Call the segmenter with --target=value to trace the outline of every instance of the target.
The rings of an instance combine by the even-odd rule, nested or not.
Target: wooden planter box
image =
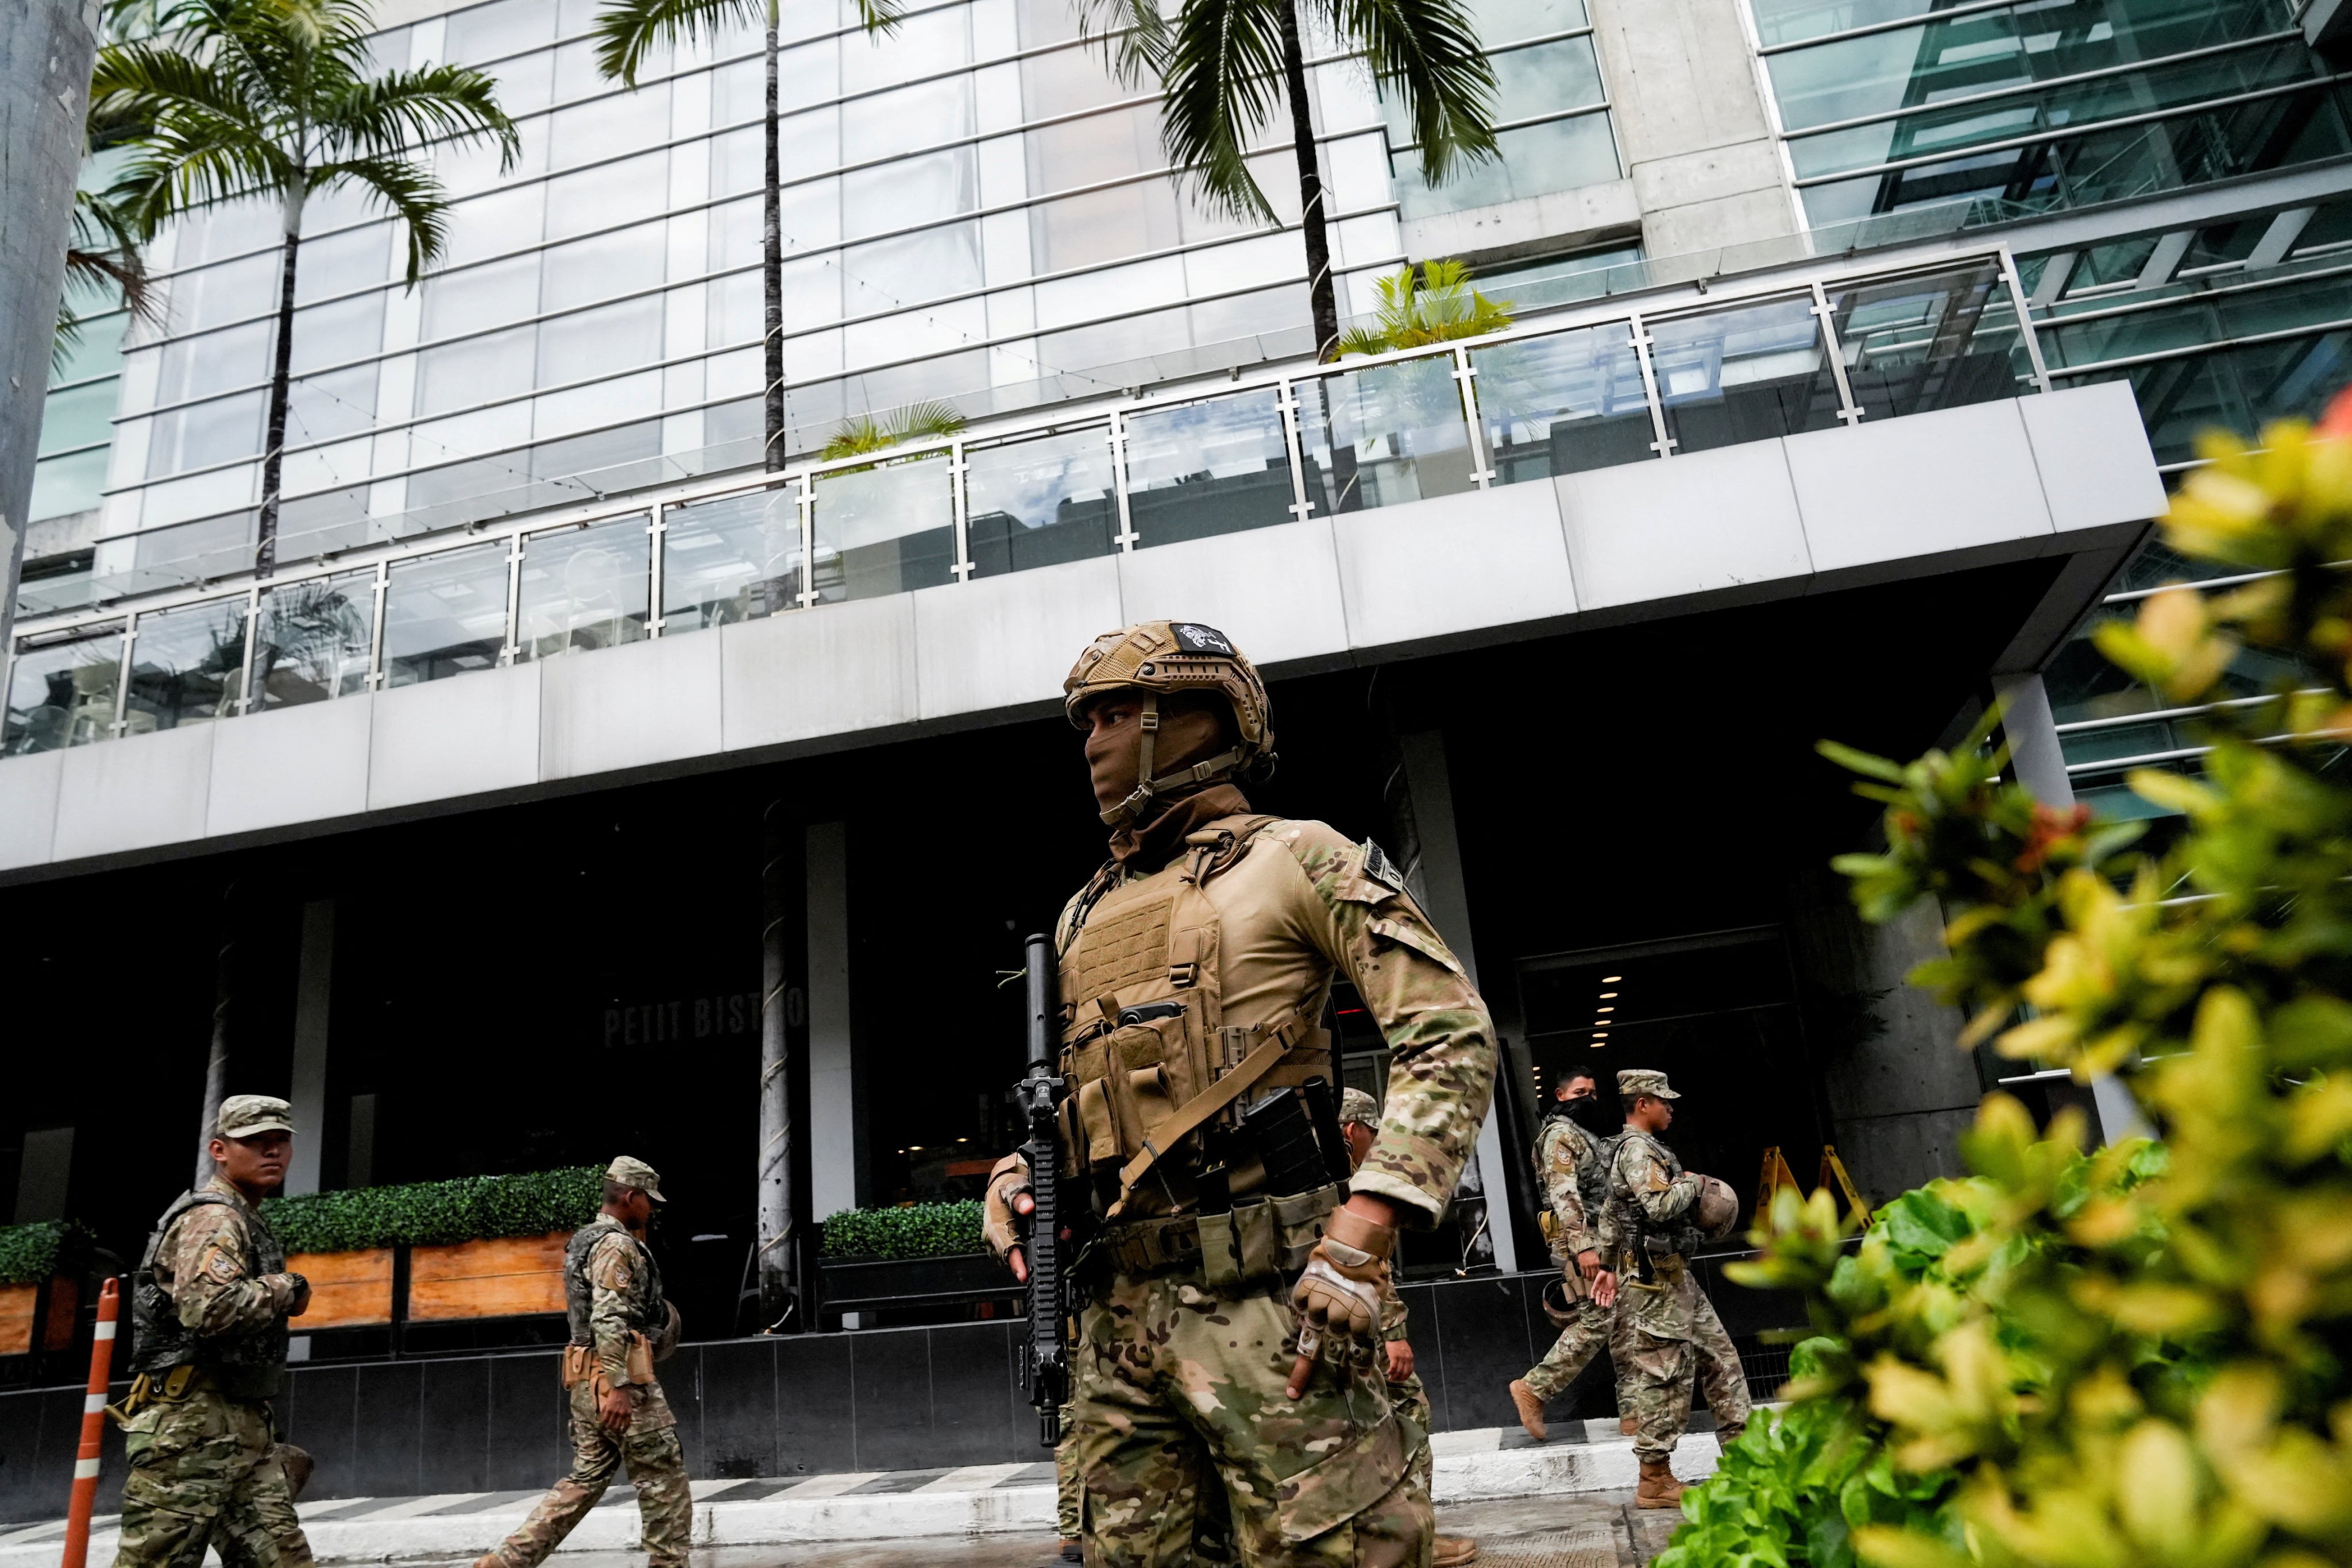
[[[823,1307],[829,1311],[856,1310],[890,1306],[940,1305],[1018,1296],[1024,1291],[1006,1268],[985,1252],[890,1260],[825,1260],[821,1263]]]
[[[385,1326],[394,1321],[394,1251],[388,1247],[324,1254],[298,1254],[289,1257],[288,1268],[309,1279],[312,1293],[307,1311],[289,1324],[293,1332],[344,1328]]]
[[[541,1237],[479,1240],[455,1245],[415,1247],[410,1253],[405,1318],[411,1322],[509,1317],[564,1311],[563,1259],[572,1232],[555,1232]]]
[[[0,1287],[0,1356],[26,1354],[37,1349],[54,1352],[69,1348],[73,1342],[79,1292],[76,1279],[61,1276],[46,1282]],[[42,1328],[36,1344],[36,1326]]]

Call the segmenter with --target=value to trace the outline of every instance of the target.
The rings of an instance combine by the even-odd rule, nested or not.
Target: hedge
[[[289,1253],[325,1253],[403,1245],[436,1245],[574,1230],[593,1217],[602,1202],[603,1168],[586,1166],[540,1172],[328,1192],[264,1200],[260,1211]]]
[[[40,1222],[0,1228],[0,1286],[36,1284],[52,1276],[70,1242],[89,1243],[92,1234],[77,1220]]]
[[[978,1200],[838,1211],[823,1221],[822,1253],[832,1259],[895,1259],[982,1252],[986,1250],[982,1237],[982,1206]]]

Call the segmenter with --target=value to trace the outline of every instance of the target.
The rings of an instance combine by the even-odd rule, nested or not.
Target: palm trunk
[[[257,533],[256,575],[270,577],[276,566],[282,461],[290,391],[290,363],[302,196],[299,184],[288,196],[277,327],[265,441],[260,511]]]
[[[1320,180],[1307,76],[1295,0],[1286,0],[1279,10],[1286,89],[1291,112],[1294,146],[1299,174],[1303,235],[1310,287],[1310,307],[1316,334],[1318,361],[1327,363],[1336,358],[1339,333],[1334,285],[1330,267],[1323,185]]]
[[[794,1310],[800,1295],[793,1184],[794,1138],[792,1112],[792,1066],[787,999],[791,982],[785,940],[791,897],[799,884],[790,857],[792,819],[783,801],[776,801],[763,814],[761,880],[762,902],[761,1070],[760,1083],[760,1150],[758,1169],[756,1269],[761,1325],[774,1329],[791,1316],[795,1332],[806,1326]]]
[[[776,0],[770,0],[765,43],[763,265],[764,300],[763,369],[765,392],[763,468],[770,471],[781,469],[786,461],[782,310],[781,167],[779,136],[779,11]]]
[[[225,885],[217,912],[219,921],[215,963],[215,1004],[213,1011],[202,1106],[198,1146],[192,1187],[200,1188],[212,1178],[214,1168],[208,1144],[215,1133],[219,1111],[226,1096],[231,1053],[231,1023],[236,997],[237,940],[240,912],[236,884]]]

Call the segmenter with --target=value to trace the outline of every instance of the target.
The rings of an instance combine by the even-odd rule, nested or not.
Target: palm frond
[[[93,70],[90,119],[101,132],[136,146],[106,196],[142,237],[150,237],[177,210],[281,188],[292,167],[274,136],[267,113],[202,61],[161,45],[144,42],[105,46]]]
[[[823,461],[882,451],[908,442],[950,437],[964,428],[965,417],[948,404],[933,401],[909,405],[878,418],[869,415],[856,416],[845,421],[819,453]]]
[[[1171,163],[1191,174],[1213,215],[1264,224],[1276,220],[1275,211],[1246,166],[1246,142],[1251,133],[1272,117],[1278,103],[1282,59],[1280,8],[1289,0],[1190,0],[1181,9],[1167,55],[1162,101],[1162,138]]]
[[[1375,281],[1380,299],[1375,326],[1352,328],[1339,342],[1340,354],[1368,354],[1423,346],[1503,331],[1513,323],[1510,302],[1496,303],[1470,286],[1467,265],[1453,258],[1427,261],[1417,273],[1412,264]]]
[[[446,216],[449,203],[442,186],[427,169],[409,159],[389,156],[345,160],[320,166],[311,174],[312,188],[320,191],[345,184],[360,186],[401,224],[406,238],[405,281],[413,288],[442,250],[446,239]]]
[[[650,52],[657,46],[693,45],[707,33],[713,36],[730,19],[751,27],[763,25],[766,10],[761,0],[620,0],[597,13],[590,35],[596,42],[596,63],[602,76],[619,79],[633,89]]]
[[[1133,88],[1163,74],[1174,36],[1155,0],[1075,0],[1081,38],[1099,47],[1121,85]]]
[[[78,302],[91,296],[115,296],[132,319],[156,324],[161,319],[159,300],[150,286],[138,233],[129,216],[99,193],[77,189],[71,235],[67,249],[65,285],[60,294],[52,352],[53,368],[61,370],[72,349],[79,345],[88,320]],[[110,302],[106,310],[91,314],[109,314],[117,307]]]
[[[904,17],[904,0],[856,0],[861,28],[870,36],[882,37],[894,33]]]
[[[1497,151],[1492,126],[1496,83],[1473,20],[1460,0],[1319,0],[1327,21],[1341,37],[1363,47],[1378,81],[1398,96],[1418,148],[1424,178],[1435,184],[1452,176],[1463,162],[1492,157]]]
[[[443,142],[462,145],[494,140],[501,148],[501,172],[510,168],[520,148],[517,128],[497,100],[495,79],[467,67],[434,65],[356,80],[320,110],[320,125],[328,137],[330,156],[367,158],[398,155],[424,142]]]

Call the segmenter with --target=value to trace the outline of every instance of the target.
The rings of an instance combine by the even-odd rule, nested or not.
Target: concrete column
[[[1420,848],[1418,868],[1425,910],[1475,985],[1478,975],[1443,733],[1433,730],[1398,738]],[[1504,1111],[1504,1072],[1497,1041],[1496,1098],[1489,1109],[1472,1157],[1465,1170],[1459,1194],[1477,1196],[1486,1212],[1490,1259],[1515,1266],[1519,1258],[1510,1203],[1499,1189],[1490,1200],[1486,1184],[1491,1172],[1499,1179],[1505,1158],[1497,1117]]]
[[[772,802],[763,813],[761,879],[762,903],[760,1114],[760,1143],[757,1164],[757,1269],[762,1321],[773,1325],[798,1299],[793,1163],[789,1003],[791,992],[785,928],[789,910],[789,817],[784,801]]]
[[[306,901],[302,916],[289,1101],[296,1131],[284,1192],[290,1195],[320,1192],[327,1100],[327,1081],[335,908],[332,899]]]
[[[67,1218],[75,1128],[65,1127],[26,1131],[21,1152],[13,1223],[20,1225]]]
[[[8,216],[0,228],[0,654],[7,646],[23,547],[77,178],[84,152],[88,91],[97,41],[98,0],[12,0],[0,32],[0,210]]]
[[[377,1097],[373,1092],[352,1095],[349,1106],[347,1154],[344,1187],[360,1188],[373,1184],[373,1152],[375,1136]]]
[[[859,1113],[852,1043],[845,822],[810,825],[806,833],[806,898],[808,946],[810,1213],[815,1222],[838,1210],[857,1206],[864,1180],[862,1148],[864,1131]]]
[[[2039,803],[2059,810],[2072,809],[2075,802],[2044,683],[2039,672],[1996,674],[1991,684],[2004,706],[2002,727],[2017,778]],[[2103,1074],[2093,1079],[2091,1089],[2105,1142],[2156,1134],[2126,1088],[2111,1074]]]

